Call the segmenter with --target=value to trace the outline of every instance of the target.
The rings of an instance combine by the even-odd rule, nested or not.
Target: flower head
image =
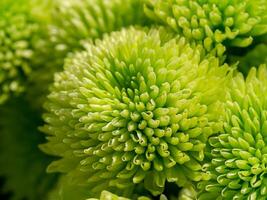
[[[42,49],[42,26],[41,24],[45,22],[45,17],[35,15],[34,12],[39,5],[37,1],[17,0],[19,1],[7,0],[1,0],[0,5],[0,75],[0,104],[4,102],[10,95],[21,93],[24,89],[27,77],[31,72],[33,67],[34,59],[36,59],[36,49]]]
[[[227,79],[228,66],[219,66],[217,57],[201,57],[201,46],[191,47],[184,38],[176,38],[163,43],[165,37],[156,28],[149,31],[130,28],[104,36],[102,41],[98,40],[95,45],[88,46],[87,51],[80,53],[66,61],[64,72],[57,74],[51,92],[45,105],[47,112],[43,117],[47,124],[42,129],[47,135],[48,142],[41,147],[46,152],[63,158],[49,165],[48,171],[59,171],[70,174],[77,180],[77,184],[87,185],[91,192],[98,194],[102,190],[107,189],[112,192],[114,188],[120,188],[126,195],[130,195],[137,184],[142,185],[154,195],[162,193],[166,181],[175,182],[182,185],[189,181],[197,181],[205,178],[205,174],[200,171],[207,139],[213,134],[221,131],[222,125],[220,121],[222,105],[220,100],[224,97],[225,83]]]
[[[143,0],[78,0],[74,1],[70,0],[62,1],[58,0],[55,4],[55,8],[53,12],[53,20],[54,22],[51,27],[51,39],[55,46],[55,49],[57,53],[57,57],[63,60],[68,53],[83,49],[86,40],[87,41],[97,39],[102,37],[104,33],[108,33],[131,25],[145,25],[149,22],[143,11]]]
[[[142,0],[63,0],[55,0],[51,7],[52,19],[48,29],[49,39],[47,44],[49,51],[44,52],[45,57],[49,57],[41,67],[31,73],[29,77],[29,85],[31,85],[31,90],[26,91],[28,98],[35,108],[41,108],[45,98],[48,93],[48,87],[53,81],[53,74],[62,70],[64,61],[65,58],[76,51],[84,50],[88,41],[92,42],[96,39],[101,38],[103,34],[118,30],[124,27],[132,25],[144,25],[148,24],[148,20],[144,14]]]
[[[153,20],[171,27],[173,30],[189,39],[192,39],[201,42],[208,51],[214,47],[221,49],[220,51],[223,52],[222,43],[228,47],[232,46],[235,47],[248,47],[252,42],[254,37],[260,36],[267,33],[267,5],[265,0],[205,0],[146,0],[145,12]]]
[[[253,67],[245,81],[240,73],[233,80],[229,94],[229,99],[226,104],[226,112],[227,114],[224,126],[225,133],[210,138],[210,152],[208,158],[210,160],[203,169],[210,174],[210,180],[201,182],[198,186],[201,190],[199,199],[208,200],[222,197],[224,199],[267,199],[267,179],[266,175],[267,151],[266,143],[267,135],[267,100],[266,96],[267,88],[267,67],[263,65],[257,70]]]

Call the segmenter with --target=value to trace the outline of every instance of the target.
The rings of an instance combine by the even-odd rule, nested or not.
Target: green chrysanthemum
[[[266,174],[267,168],[267,149],[266,145],[267,139],[267,100],[266,96],[267,88],[267,68],[263,65],[257,70],[253,67],[245,81],[241,73],[235,77],[231,85],[230,97],[226,104],[226,110],[227,116],[224,125],[225,133],[217,136],[211,137],[209,141],[211,146],[210,161],[204,168],[210,175],[211,179],[200,183],[199,188],[203,190],[200,194],[200,200],[217,199],[234,199],[263,200],[267,199],[267,178]]]
[[[143,11],[143,0],[76,0],[78,1],[67,0],[63,2],[59,0],[54,11],[54,24],[51,28],[51,39],[55,46],[59,59],[65,58],[67,53],[77,50],[83,49],[84,41],[94,39],[101,38],[104,33],[108,33],[130,25],[147,25],[147,19]],[[60,57],[61,53],[63,57]]]
[[[158,30],[152,29],[149,33],[131,28],[131,29],[113,33],[109,36],[104,37],[103,41],[97,41],[95,46],[90,46],[87,51],[77,55],[65,63],[65,72],[57,74],[48,102],[45,106],[48,112],[43,116],[47,124],[42,129],[48,136],[48,143],[41,146],[45,152],[62,157],[63,158],[52,163],[48,168],[49,172],[58,171],[68,173],[77,180],[77,184],[86,185],[93,194],[97,194],[102,190],[106,189],[112,192],[116,187],[130,195],[136,184],[142,185],[154,195],[162,193],[166,181],[171,182],[176,182],[181,185],[190,180],[197,181],[205,178],[205,174],[199,172],[204,155],[205,144],[209,136],[220,131],[222,127],[220,120],[222,109],[220,99],[224,98],[224,86],[227,79],[226,75],[229,69],[227,66],[219,66],[219,61],[214,57],[205,58],[200,57],[200,47],[196,46],[192,48],[186,43],[184,38],[177,38],[164,43]]]
[[[37,14],[41,9],[41,5],[45,7],[40,1],[15,0],[17,1],[9,0],[1,0],[0,5],[0,104],[4,102],[11,95],[21,93],[24,89],[27,77],[31,73],[34,63],[37,64],[41,57],[37,58],[35,49],[42,49],[44,44],[42,38],[43,33],[42,28],[46,18]]]
[[[104,33],[108,33],[130,25],[145,25],[149,23],[143,11],[143,0],[65,0],[56,0],[53,5],[52,14],[52,23],[49,30],[50,40],[48,44],[51,50],[52,48],[54,53],[48,52],[51,57],[48,61],[49,63],[43,67],[33,72],[29,78],[29,83],[32,89],[28,91],[28,98],[30,101],[35,100],[33,103],[34,107],[41,107],[48,92],[47,89],[49,84],[52,83],[54,73],[62,70],[64,60],[68,54],[85,49],[86,41],[93,41],[96,39],[101,38]]]
[[[4,190],[8,192],[12,192],[13,196],[10,198],[15,200],[28,199],[26,200],[46,199],[46,194],[53,186],[56,179],[55,175],[47,175],[46,170],[47,164],[53,160],[46,155],[43,154],[38,148],[38,144],[42,143],[44,139],[42,134],[36,130],[41,122],[37,114],[28,108],[30,107],[22,98],[6,103],[5,107],[1,107],[0,112],[0,175],[6,178]]]
[[[204,44],[204,46],[207,50],[211,50],[214,46],[222,50],[219,51],[223,53],[223,48],[221,47],[221,43],[227,46],[240,47],[248,47],[252,42],[254,37],[260,36],[267,33],[267,5],[266,0],[146,0],[145,12],[153,20],[171,27],[175,31],[189,39],[197,40]]]
[[[245,75],[247,75],[251,67],[254,67],[259,66],[262,64],[267,64],[267,44],[259,44],[252,49],[245,53],[247,54],[239,56],[230,55],[229,58],[229,62],[233,63],[235,62],[239,62],[238,69]]]

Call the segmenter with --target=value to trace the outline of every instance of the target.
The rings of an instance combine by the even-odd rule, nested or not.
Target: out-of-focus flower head
[[[44,28],[46,23],[49,19],[49,15],[43,15],[44,11],[48,7],[49,3],[44,3],[40,1],[36,0],[29,1],[25,0],[1,0],[0,5],[0,104],[4,103],[11,95],[17,95],[24,91],[28,76],[43,58],[39,56],[36,50],[39,49],[43,49],[44,43]]]
[[[228,47],[248,47],[252,43],[254,38],[267,34],[267,5],[266,0],[189,0],[146,0],[145,12],[152,20],[170,27],[179,34],[180,34],[189,39],[198,41],[204,45],[205,49],[209,51],[214,48],[218,49],[218,54],[221,55],[224,51],[222,44]]]

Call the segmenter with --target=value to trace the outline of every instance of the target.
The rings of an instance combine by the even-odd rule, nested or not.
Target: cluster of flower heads
[[[266,92],[267,83],[267,0],[70,0],[62,1],[28,0],[1,0],[0,6],[0,175],[7,179],[5,189],[14,193],[12,199],[85,200],[125,200],[129,199],[148,200],[157,198],[161,200],[226,199],[267,199],[267,146]],[[54,156],[53,162],[50,156]]]

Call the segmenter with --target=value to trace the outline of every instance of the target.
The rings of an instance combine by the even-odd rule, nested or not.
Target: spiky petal
[[[197,193],[194,187],[195,186],[189,185],[185,186],[184,189],[183,187],[179,193],[178,200],[197,200]]]

